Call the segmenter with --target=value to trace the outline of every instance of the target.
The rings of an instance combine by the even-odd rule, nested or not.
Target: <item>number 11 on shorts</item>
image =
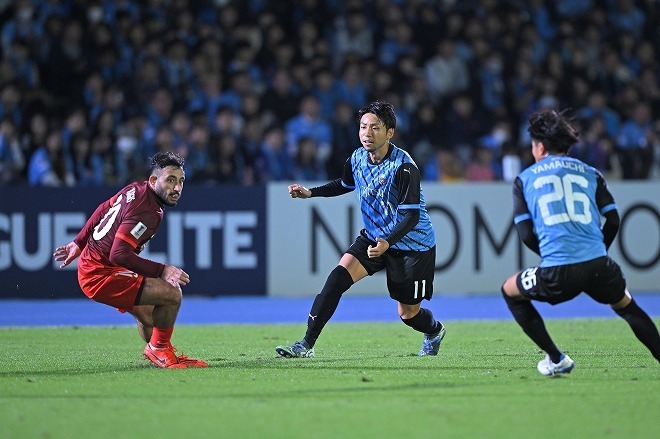
[[[419,298],[419,281],[415,281],[414,284],[415,285],[414,298],[415,299]],[[421,283],[422,287],[421,294],[421,298],[424,298],[425,296],[426,284],[426,280],[422,280]]]

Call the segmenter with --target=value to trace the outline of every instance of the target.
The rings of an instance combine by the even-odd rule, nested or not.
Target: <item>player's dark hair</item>
[[[546,150],[550,152],[567,153],[571,146],[579,141],[579,135],[577,130],[572,125],[569,119],[564,116],[566,110],[559,112],[552,110],[543,110],[532,114],[529,118],[529,123],[528,132],[533,140],[542,142]]]
[[[386,129],[396,128],[396,117],[393,105],[389,103],[385,102],[376,101],[369,104],[358,111],[358,121],[360,121],[363,115],[369,113],[375,114],[380,121],[384,124]]]
[[[168,151],[166,152],[158,152],[151,158],[150,163],[150,169],[152,173],[156,171],[164,169],[165,167],[172,166],[184,169],[184,160],[182,156],[174,152]]]

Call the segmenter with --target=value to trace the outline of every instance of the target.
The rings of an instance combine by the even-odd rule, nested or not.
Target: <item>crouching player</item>
[[[176,206],[181,194],[185,178],[184,161],[179,155],[171,152],[158,152],[151,160],[151,172],[147,181],[132,183],[121,190],[110,199],[100,204],[73,241],[56,249],[54,255],[55,261],[63,261],[59,268],[64,268],[78,257],[78,280],[83,293],[92,300],[115,307],[121,312],[129,312],[136,318],[139,332],[146,343],[143,353],[145,359],[162,368],[208,367],[207,363],[178,353],[170,341],[182,299],[181,286],[190,282],[188,274],[179,268],[159,263],[143,258],[138,255],[157,230],[163,218],[163,206]]]

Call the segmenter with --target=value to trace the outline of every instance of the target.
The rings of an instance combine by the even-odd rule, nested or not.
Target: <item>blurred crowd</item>
[[[568,109],[583,139],[570,153],[615,179],[659,179],[660,171],[660,2],[653,0],[157,0],[0,0],[0,184],[28,184],[34,186],[119,185],[143,177],[148,158],[159,150],[176,150],[186,157],[188,182],[250,184],[272,181],[323,180],[340,177],[345,160],[359,144],[356,110],[373,100],[391,101],[398,113],[394,143],[410,152],[428,181],[509,181],[532,161],[525,125],[529,113],[543,108]]]

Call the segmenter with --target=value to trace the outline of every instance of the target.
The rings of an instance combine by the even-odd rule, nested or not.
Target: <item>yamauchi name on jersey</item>
[[[544,160],[531,167],[530,169],[535,175],[541,172],[549,171],[554,170],[558,168],[564,168],[568,169],[582,173],[586,173],[586,169],[584,165],[578,162],[571,160],[563,160],[558,158],[554,158],[549,161]]]

